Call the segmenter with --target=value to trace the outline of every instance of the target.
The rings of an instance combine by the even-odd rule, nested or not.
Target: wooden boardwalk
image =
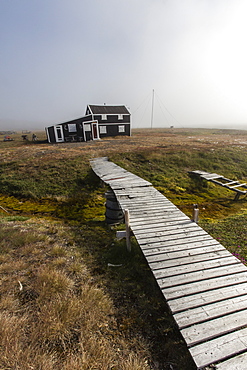
[[[195,175],[200,177],[202,179],[209,181],[226,188],[235,192],[236,192],[236,194],[234,200],[238,200],[241,194],[242,195],[246,195],[247,193],[247,184],[245,183],[241,183],[238,181],[229,179],[221,175],[219,175],[215,173],[210,173],[203,171],[195,170],[197,171],[192,171],[188,172],[192,175]]]
[[[130,214],[130,227],[140,246],[175,319],[198,369],[202,369],[208,365],[215,364],[215,369],[226,370],[247,370],[247,268],[218,242],[214,239],[199,226],[193,222],[163,195],[153,188],[151,183],[125,170],[103,157],[92,160],[91,165],[95,173],[113,190],[122,209],[128,209]]]

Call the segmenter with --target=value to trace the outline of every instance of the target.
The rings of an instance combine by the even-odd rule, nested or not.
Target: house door
[[[91,128],[92,126],[92,134],[93,140],[95,140],[99,139],[98,123],[96,122],[92,122]]]
[[[56,141],[57,142],[64,142],[64,137],[63,132],[62,125],[57,125],[59,126],[54,126],[54,130]]]
[[[98,121],[86,121],[88,122],[83,122],[83,126],[84,140],[87,141],[91,140],[95,140],[99,139]]]

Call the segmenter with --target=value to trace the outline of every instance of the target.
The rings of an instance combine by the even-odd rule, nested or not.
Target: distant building
[[[130,121],[130,113],[125,105],[119,106],[97,105],[87,105],[85,116],[77,119],[52,126],[46,128],[46,132],[49,143],[70,142],[96,140],[105,137],[124,135],[130,136],[131,132]]]

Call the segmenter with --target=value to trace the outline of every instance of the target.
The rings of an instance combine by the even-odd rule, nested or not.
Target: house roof
[[[126,106],[123,105],[119,106],[98,105],[88,105],[89,109],[91,110],[92,114],[130,114],[130,113],[126,107]]]

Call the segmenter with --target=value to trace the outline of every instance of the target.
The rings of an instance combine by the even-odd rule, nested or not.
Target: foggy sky
[[[247,129],[247,50],[246,46],[247,24],[247,0],[26,0],[0,0],[0,129],[12,129],[40,128],[84,116],[86,104],[124,104],[131,110],[133,127],[150,127],[152,94],[154,88],[154,127],[230,127]]]

